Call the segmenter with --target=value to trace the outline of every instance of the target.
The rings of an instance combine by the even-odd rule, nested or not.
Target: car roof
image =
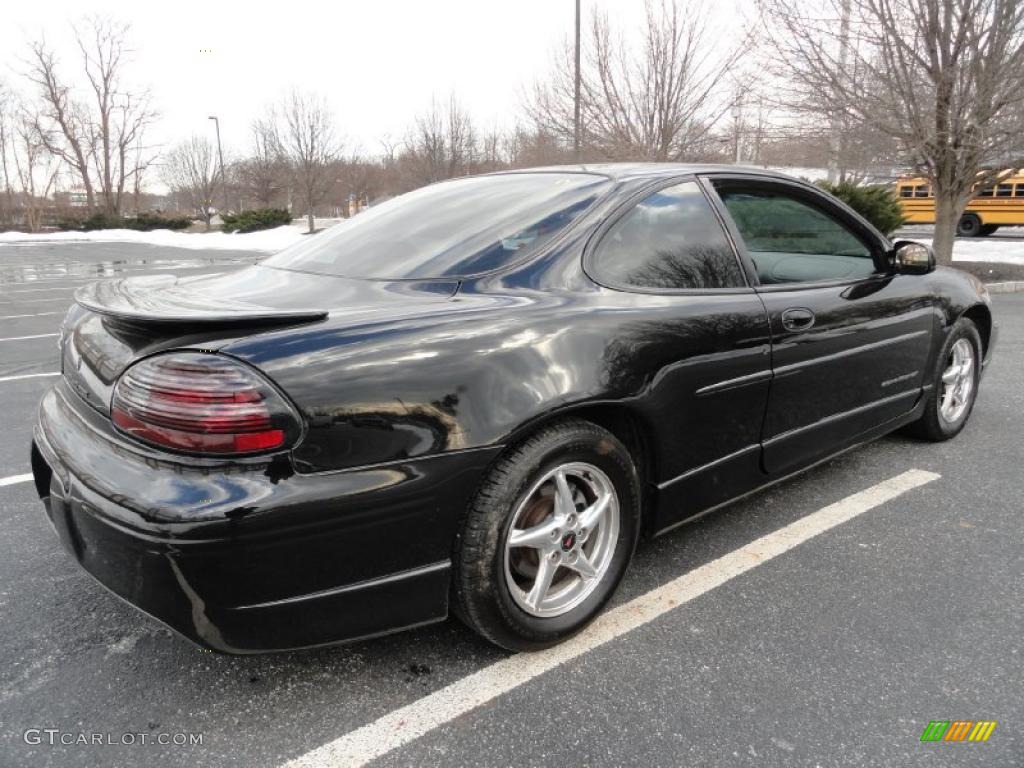
[[[730,164],[704,164],[649,162],[623,162],[621,163],[589,163],[538,167],[501,171],[497,173],[548,173],[555,172],[600,174],[615,180],[624,180],[636,178],[655,178],[685,174],[739,173],[791,180],[795,177],[771,170],[756,167]]]

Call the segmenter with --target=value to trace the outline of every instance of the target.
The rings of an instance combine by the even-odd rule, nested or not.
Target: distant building
[[[353,216],[369,207],[368,194],[357,195],[351,192],[342,207],[342,215],[347,218]]]

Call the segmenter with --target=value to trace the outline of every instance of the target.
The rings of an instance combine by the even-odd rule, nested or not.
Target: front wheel
[[[614,435],[592,423],[573,419],[545,428],[503,456],[488,473],[470,509],[454,557],[453,606],[457,615],[469,626],[499,646],[516,651],[541,649],[555,644],[578,632],[598,614],[618,585],[634,552],[639,530],[639,480],[629,453]]]
[[[936,369],[932,374],[932,387],[928,395],[924,411],[919,420],[908,427],[910,433],[928,440],[941,441],[951,439],[963,429],[974,406],[980,381],[982,350],[980,337],[974,323],[966,318],[960,318],[953,327],[939,355]]]

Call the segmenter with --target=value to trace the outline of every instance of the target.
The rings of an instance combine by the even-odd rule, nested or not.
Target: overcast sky
[[[401,139],[415,114],[429,108],[432,97],[444,99],[453,91],[483,129],[514,124],[524,89],[548,68],[552,53],[573,31],[574,0],[411,0],[228,2],[223,0],[181,3],[20,0],[6,5],[0,30],[3,77],[11,86],[24,87],[18,75],[28,40],[43,34],[57,51],[63,69],[69,73],[80,64],[69,24],[86,14],[100,13],[131,22],[133,48],[132,79],[149,85],[162,118],[151,136],[156,143],[166,143],[214,128],[206,116],[219,115],[225,152],[246,147],[250,121],[270,102],[294,84],[324,93],[330,100],[349,149],[378,153],[380,135]],[[602,4],[623,27],[636,30],[643,18],[643,0],[606,0]],[[584,0],[585,9],[595,2]]]

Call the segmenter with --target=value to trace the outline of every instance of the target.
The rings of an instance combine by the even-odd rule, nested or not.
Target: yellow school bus
[[[965,237],[988,236],[1001,226],[1014,225],[1024,225],[1024,175],[1019,174],[1004,179],[997,184],[981,190],[969,203],[957,226],[957,234]],[[935,202],[929,180],[925,178],[905,178],[897,181],[896,192],[907,224],[935,223]]]

